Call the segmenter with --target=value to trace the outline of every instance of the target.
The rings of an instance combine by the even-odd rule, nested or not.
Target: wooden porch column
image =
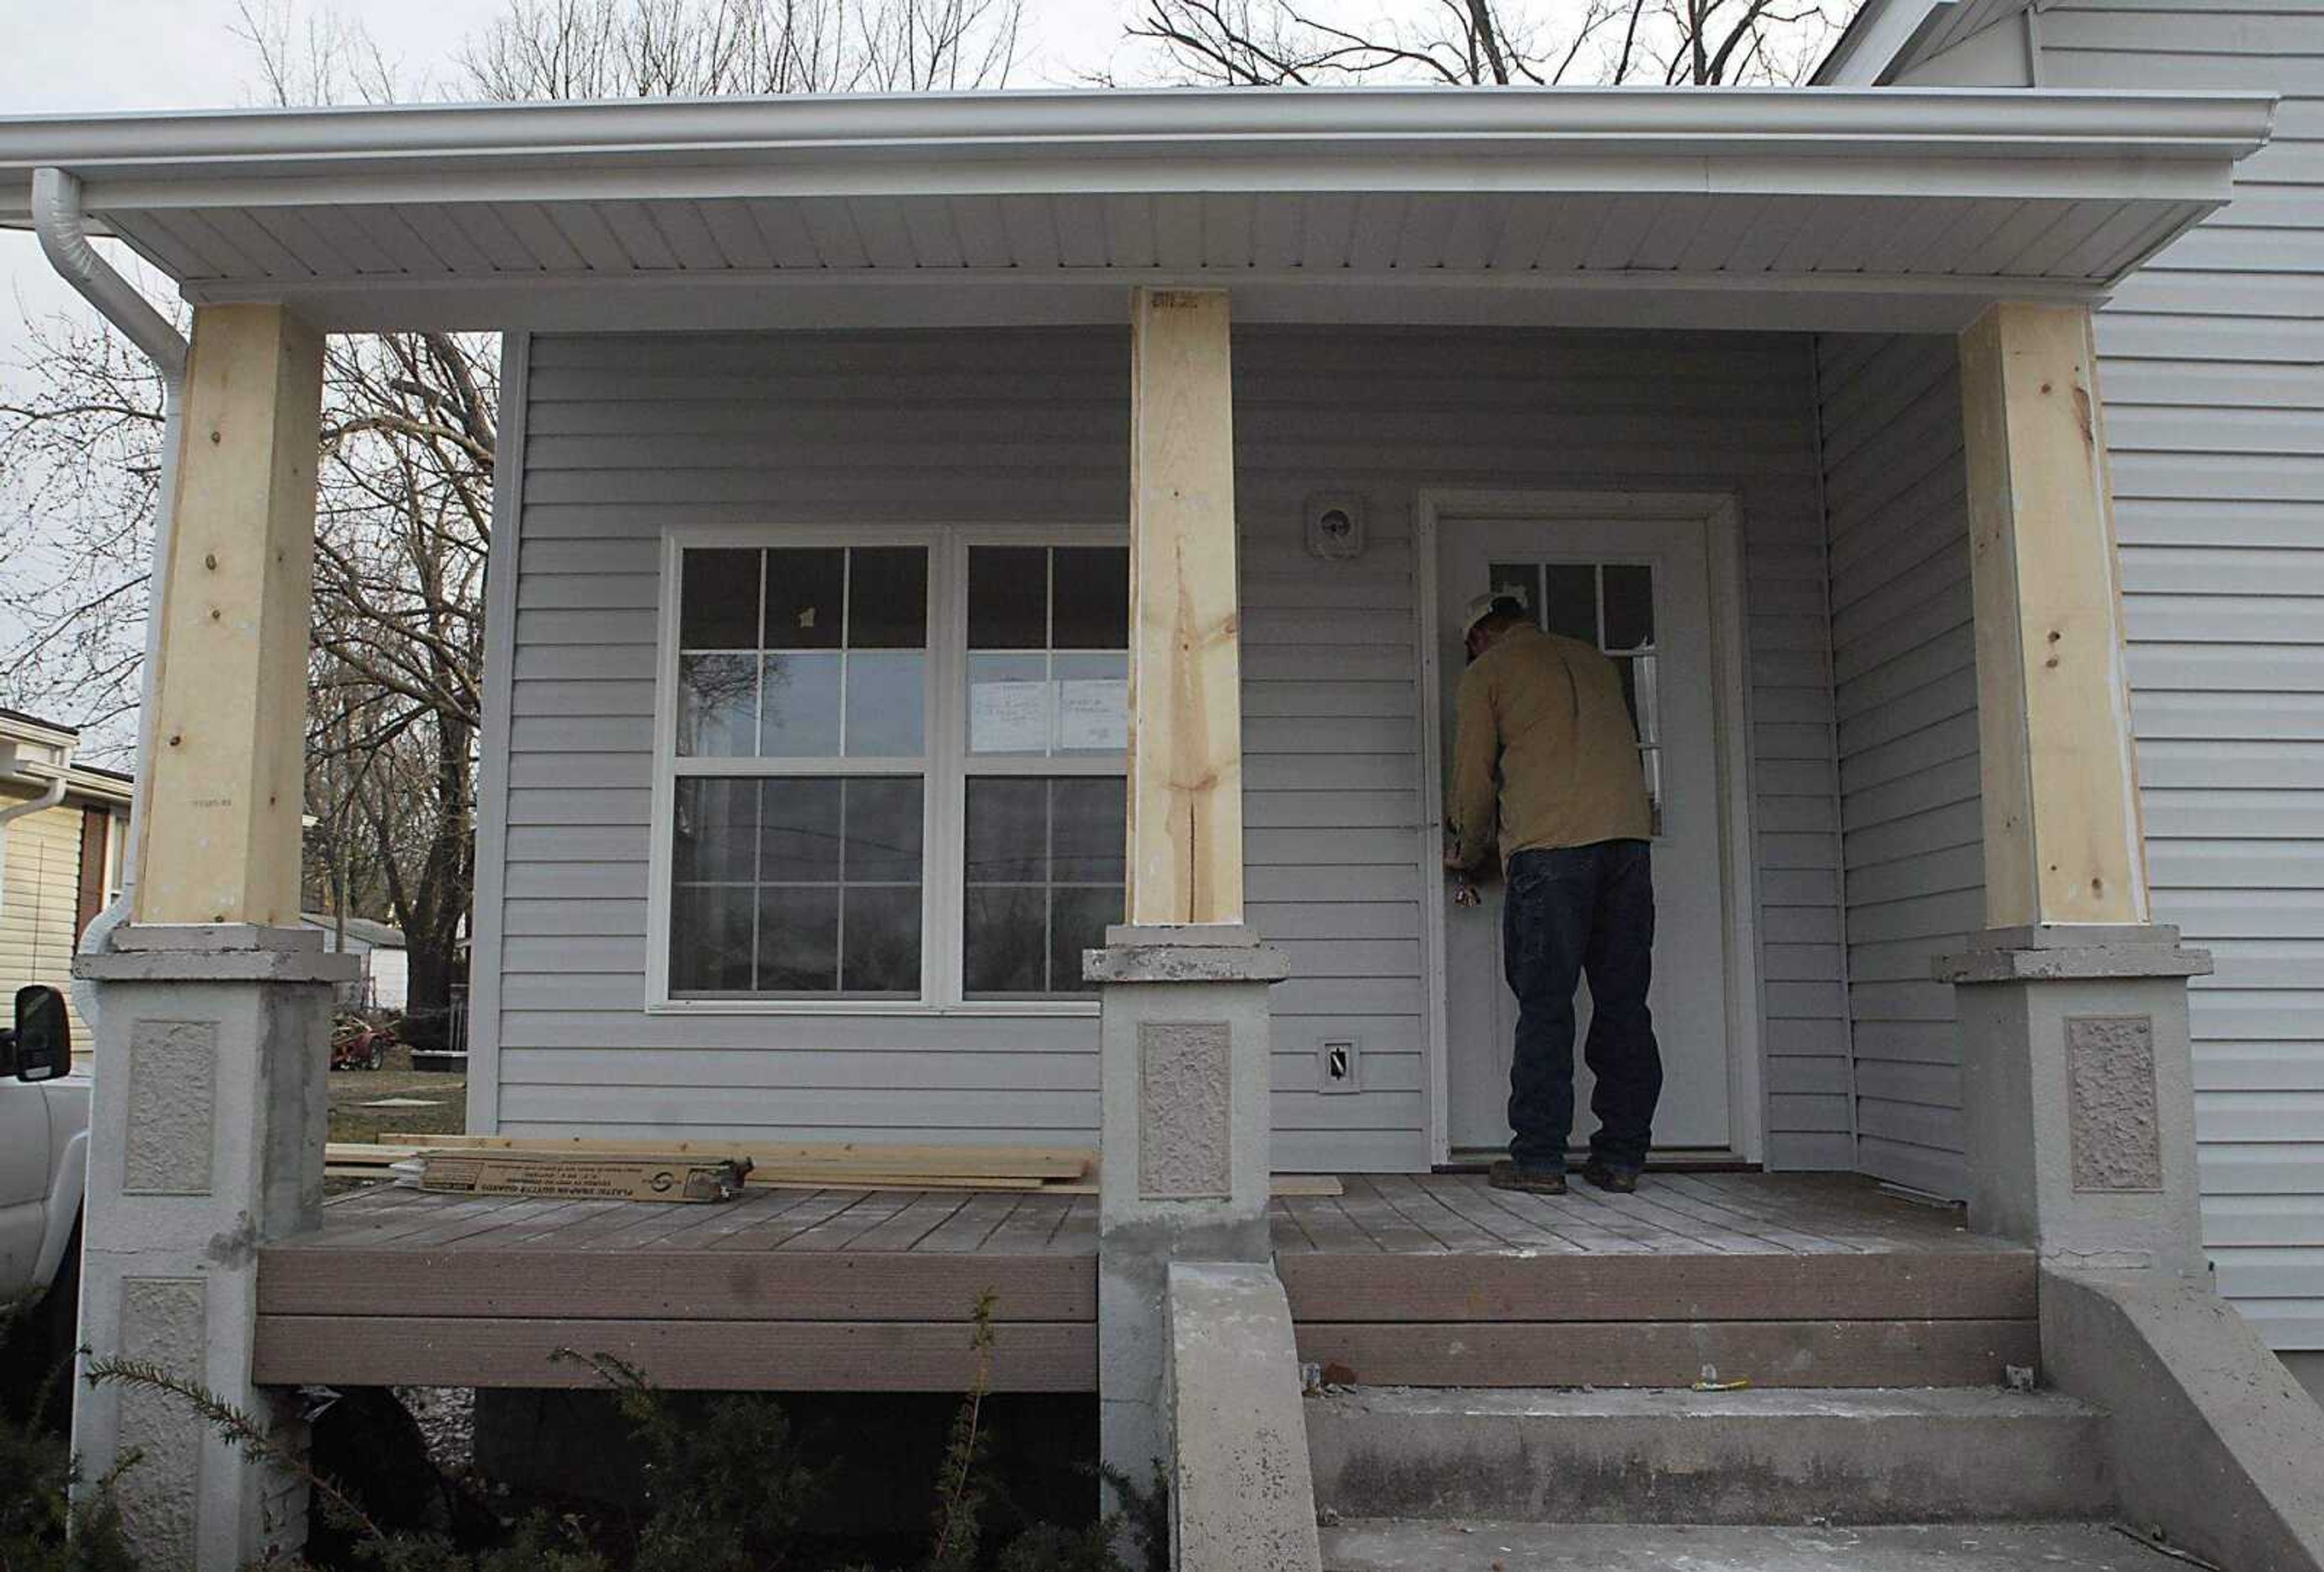
[[[153,594],[163,624],[152,692],[156,711],[152,757],[138,785],[145,823],[132,921],[142,924],[239,923],[294,927],[298,920],[303,789],[303,750],[322,354],[322,337],[278,305],[201,307],[196,313],[183,413],[185,424],[170,554]]]
[[[2006,303],[1992,307],[1960,339],[1978,685],[1987,922],[1992,929],[2067,924],[2144,924],[2150,918],[2129,707],[2112,513],[2090,314],[2085,307]]]
[[[1140,289],[1133,291],[1132,332],[1128,922],[1137,926],[1240,923],[1243,914],[1240,680],[1229,307],[1225,291]]]

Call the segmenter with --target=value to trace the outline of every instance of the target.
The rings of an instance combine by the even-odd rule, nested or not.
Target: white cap
[[[1523,595],[1502,588],[1478,596],[1469,603],[1462,618],[1462,635],[1464,639],[1475,630],[1479,623],[1498,610],[1510,610],[1522,614],[1525,610]]]

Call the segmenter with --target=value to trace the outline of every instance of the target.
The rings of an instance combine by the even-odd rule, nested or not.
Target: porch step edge
[[[1489,1518],[1536,1521],[1748,1524],[2073,1521],[2104,1516],[2115,1501],[2102,1411],[2056,1393],[1981,1389],[1696,1392],[1692,1391],[1351,1390],[1310,1397],[1305,1412],[1318,1507],[1352,1515],[1421,1520]]]
[[[1757,1388],[1998,1387],[2011,1368],[2036,1366],[2040,1328],[2031,1318],[1994,1320],[1738,1320],[1522,1321],[1302,1322],[1296,1327],[1301,1361],[1322,1367],[1334,1382],[1369,1386],[1676,1388],[1706,1382],[1747,1381]]]

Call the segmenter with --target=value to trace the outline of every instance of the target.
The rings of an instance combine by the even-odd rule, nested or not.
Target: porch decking
[[[334,1200],[320,1231],[261,1251],[256,1373],[262,1382],[525,1386],[587,1384],[596,1378],[554,1350],[615,1354],[669,1388],[894,1391],[958,1390],[974,1368],[966,1327],[980,1294],[994,1293],[991,1383],[998,1391],[1090,1391],[1096,1385],[1096,1198],[1023,1193],[765,1190],[720,1207],[456,1197],[380,1187]],[[1510,1196],[1471,1175],[1348,1176],[1342,1197],[1278,1199],[1273,1207],[1276,1251],[1305,1358],[1336,1379],[1379,1384],[1677,1385],[1711,1378],[1798,1386],[1984,1383],[2034,1359],[2034,1272],[2029,1253],[1965,1232],[1954,1212],[1906,1203],[1855,1177],[1654,1173],[1639,1195]]]

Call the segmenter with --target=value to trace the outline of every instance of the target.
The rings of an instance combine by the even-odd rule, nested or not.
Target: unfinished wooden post
[[[302,1435],[297,1403],[253,1380],[258,1248],[319,1223],[332,985],[353,977],[355,957],[322,953],[321,934],[297,927],[307,660],[322,348],[320,336],[278,306],[235,305],[198,310],[187,377],[172,540],[153,577],[159,630],[152,749],[136,785],[145,822],[133,920],[75,964],[97,999],[80,1337],[94,1357],[145,1360],[267,1420],[286,1446]],[[77,1393],[73,1442],[88,1479],[134,1456],[116,1489],[124,1526],[143,1566],[221,1572],[290,1554],[303,1541],[306,1481],[295,1471],[244,1457],[174,1399],[107,1383]]]
[[[197,311],[187,383],[171,546],[155,601],[164,619],[152,695],[156,712],[152,758],[138,786],[146,817],[132,921],[146,924],[239,923],[292,926],[298,922],[305,706],[322,352],[322,337],[279,305],[205,307]]]
[[[2177,929],[2151,924],[2105,444],[2090,313],[2085,308],[2006,303],[1992,307],[1960,339],[1978,682],[1987,929],[1935,965],[1936,978],[1955,985],[1970,1225],[2025,1243],[2058,1270],[2152,1270],[2199,1279],[2202,1272],[2186,979],[2211,969],[2209,955],[2179,947]]]
[[[1141,926],[1240,923],[1243,907],[1240,683],[1229,307],[1224,291],[1138,289],[1132,304],[1131,538],[1128,921]]]
[[[2144,924],[2150,912],[2126,678],[2118,579],[2090,314],[2085,307],[2006,303],[1991,308],[1960,339],[1978,661],[1988,925]]]
[[[1132,294],[1130,687],[1128,920],[1085,957],[1084,977],[1100,987],[1101,1169],[1099,1264],[1100,1441],[1103,1460],[1135,1479],[1195,1440],[1216,1446],[1222,1438],[1174,1435],[1168,1293],[1174,1262],[1268,1262],[1270,1031],[1268,988],[1287,974],[1286,960],[1243,923],[1240,684],[1229,310],[1223,291],[1137,289]],[[1312,1535],[1295,1565],[1254,1550],[1250,1567],[1313,1572]],[[1306,1493],[1275,1490],[1271,1508],[1312,1521]],[[1275,1436],[1305,1451],[1296,1401]]]

